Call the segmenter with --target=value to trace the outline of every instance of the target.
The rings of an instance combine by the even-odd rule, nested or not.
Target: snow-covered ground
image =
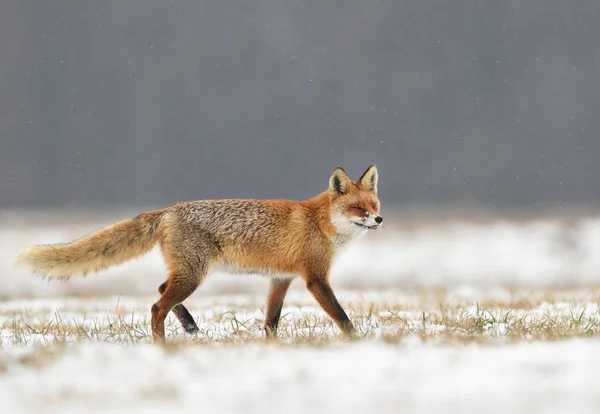
[[[148,306],[153,298],[129,297],[23,299],[0,303],[0,400],[5,413],[146,413],[203,411],[212,413],[315,412],[340,413],[594,413],[600,408],[597,386],[600,363],[600,340],[576,338],[547,342],[532,338],[537,334],[545,335],[555,323],[571,335],[570,326],[584,319],[580,333],[586,336],[588,326],[597,333],[600,316],[597,292],[515,292],[504,289],[487,290],[455,288],[433,297],[426,293],[394,291],[372,292],[340,291],[340,299],[367,338],[356,341],[343,340],[308,294],[292,292],[283,311],[282,338],[275,342],[263,340],[260,328],[263,316],[260,308],[263,298],[255,295],[230,295],[199,298],[186,303],[198,320],[201,333],[195,338],[185,335],[171,317],[168,328],[170,347],[153,346],[148,335]],[[457,341],[443,335],[446,328],[434,315],[451,306],[462,311],[458,316],[468,327],[480,316],[493,320]],[[299,336],[311,333],[301,320],[318,327],[315,340],[302,340]],[[521,324],[527,325],[522,339],[510,338],[509,331]],[[483,315],[478,304],[482,299],[490,302]],[[394,341],[385,335],[404,330]],[[521,303],[520,308],[508,308],[512,302]],[[461,337],[459,332],[445,332],[452,337]],[[527,305],[521,300],[531,297]],[[142,330],[145,336],[135,337]]]
[[[521,219],[509,219],[490,216],[483,219],[465,219],[387,220],[383,229],[368,234],[340,254],[332,270],[332,284],[346,288],[384,288],[397,286],[498,285],[529,286],[586,285],[600,283],[600,217],[587,215],[579,217],[567,216]],[[153,294],[166,276],[164,263],[160,254],[156,249],[146,256],[88,278],[75,278],[66,283],[48,284],[25,270],[12,268],[11,262],[26,245],[69,241],[125,217],[133,216],[134,212],[117,212],[110,214],[77,213],[70,216],[65,214],[0,212],[0,282],[2,286],[0,297],[78,294]],[[268,282],[263,278],[252,276],[236,276],[215,274],[198,290],[205,293],[258,292],[265,291]]]
[[[323,412],[330,413],[529,413],[597,413],[600,407],[598,392],[598,369],[600,365],[600,341],[576,339],[559,342],[519,343],[501,346],[431,346],[414,339],[400,344],[389,344],[376,340],[353,343],[336,343],[320,347],[262,344],[209,347],[195,346],[172,350],[148,345],[127,346],[103,343],[73,346],[28,365],[10,363],[0,378],[0,398],[3,412],[10,413],[155,413],[170,412],[255,413],[274,412],[297,413]]]
[[[356,326],[360,336],[367,339],[378,338],[396,342],[414,336],[439,342],[468,342],[473,340],[506,342],[594,335],[600,333],[600,295],[599,291],[583,289],[566,291],[521,290],[452,288],[433,292],[426,290],[393,290],[364,292],[339,290],[337,296]],[[149,297],[125,297],[121,296],[97,297],[18,299],[0,302],[0,348],[8,352],[32,349],[39,345],[71,344],[85,342],[150,343],[150,306],[157,299],[157,295]],[[218,344],[255,342],[264,340],[263,328],[265,295],[240,294],[193,297],[184,303],[198,323],[199,334],[188,336],[171,314],[167,321],[166,332],[169,343],[186,344]],[[339,338],[339,331],[308,292],[296,291],[286,297],[279,327],[279,339],[286,343],[331,341]]]

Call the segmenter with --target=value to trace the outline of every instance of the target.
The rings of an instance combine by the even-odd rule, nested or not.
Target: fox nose
[[[383,218],[380,216],[378,216],[374,219],[377,224],[381,224],[383,222]]]

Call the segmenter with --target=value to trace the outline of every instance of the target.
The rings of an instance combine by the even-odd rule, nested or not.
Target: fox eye
[[[354,209],[359,211],[363,211],[365,210],[361,207],[356,205],[354,205],[349,208]]]

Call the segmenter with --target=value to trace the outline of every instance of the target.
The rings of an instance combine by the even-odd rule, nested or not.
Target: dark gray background
[[[0,206],[15,207],[164,204],[199,198],[246,197],[303,199],[323,190],[334,167],[341,164],[356,178],[371,162],[379,164],[381,194],[386,203],[400,205],[474,205],[499,208],[593,206],[600,204],[600,2],[583,0],[443,1],[285,0],[85,1],[8,0],[0,5]]]

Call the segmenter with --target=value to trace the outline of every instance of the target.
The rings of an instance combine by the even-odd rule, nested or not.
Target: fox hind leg
[[[171,223],[171,226],[167,226],[160,245],[167,267],[170,271],[170,277],[158,288],[161,295],[160,299],[151,307],[152,317],[151,325],[154,342],[161,342],[165,340],[164,322],[168,313],[172,310],[187,332],[192,333],[196,332],[198,328],[192,316],[182,303],[187,298],[193,293],[206,277],[212,266],[221,259],[222,253],[217,242],[211,234],[195,227],[181,226]]]
[[[193,317],[184,305],[180,303],[175,306],[172,311],[177,318],[181,324],[186,333],[191,334],[198,333],[199,329]],[[158,290],[161,295],[164,293],[167,287],[167,282],[161,284]]]
[[[181,303],[195,291],[206,275],[205,271],[200,273],[196,272],[187,272],[183,273],[173,272],[165,283],[166,285],[161,297],[152,307],[151,311],[152,315],[152,319],[151,323],[153,339],[156,342],[161,342],[165,340],[164,326],[164,322],[168,313]],[[187,313],[193,323],[193,318]]]

